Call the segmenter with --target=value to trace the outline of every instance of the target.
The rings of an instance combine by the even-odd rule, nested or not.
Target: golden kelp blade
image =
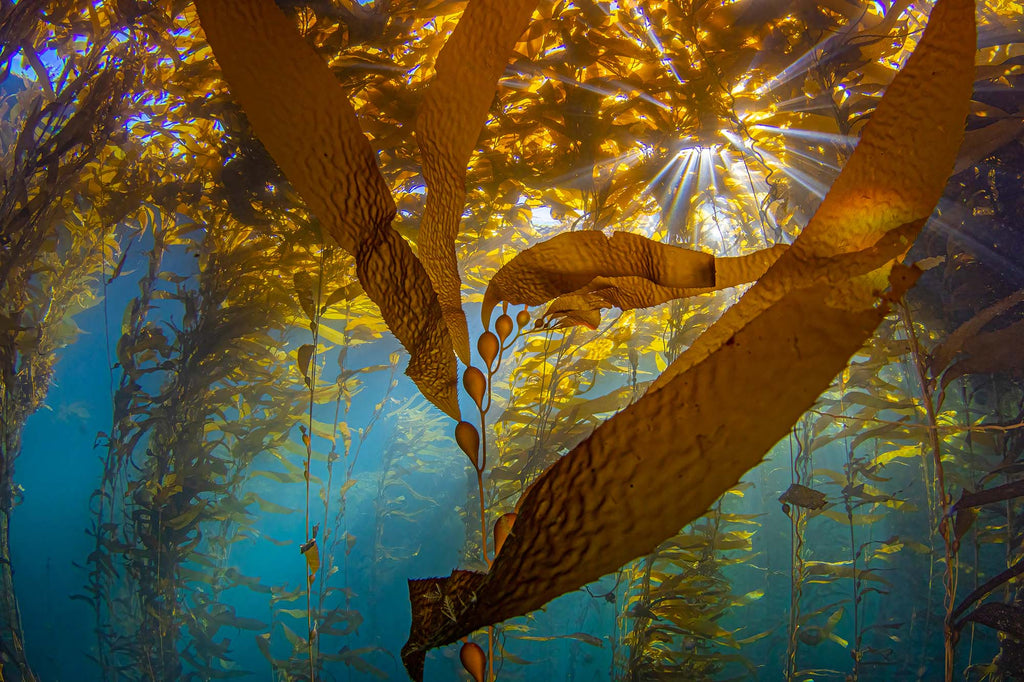
[[[682,288],[661,286],[645,278],[637,276],[613,277],[596,277],[584,287],[572,293],[562,295],[552,301],[542,318],[559,318],[559,328],[581,323],[594,328],[600,321],[600,310],[610,308],[625,310],[655,306],[672,300],[689,297],[754,281],[760,277],[781,255],[789,246],[778,245],[743,257],[724,257],[715,259],[715,287]]]
[[[318,546],[314,538],[301,547],[301,552],[306,559],[308,578],[308,583],[312,584],[319,569],[320,565],[320,560]]]
[[[745,326],[706,360],[605,422],[586,440],[553,465],[533,484],[522,500],[514,528],[487,574],[458,571],[451,578],[409,582],[414,621],[402,657],[413,680],[421,680],[425,651],[449,643],[481,627],[532,611],[558,596],[600,577],[652,548],[701,514],[765,455],[821,393],[875,329],[888,310],[883,306],[851,310],[826,304],[827,289],[814,287],[791,292]],[[439,613],[439,603],[462,605],[452,616]]]
[[[865,248],[899,225],[923,225],[941,196],[961,145],[974,77],[973,64],[976,40],[973,0],[943,0],[936,3],[921,41],[888,89],[864,129],[861,140],[814,216],[793,245],[740,301],[731,308],[657,379],[651,390],[655,390],[699,362],[761,310],[792,288],[805,285],[803,262]],[[868,298],[884,279],[884,271],[852,281],[834,292],[837,298]]]
[[[440,306],[426,271],[402,237],[390,226],[396,210],[390,192],[376,164],[375,156],[357,121],[352,106],[324,62],[302,38],[272,0],[196,0],[200,21],[232,93],[242,106],[256,134],[330,235],[356,259],[358,277],[367,294],[379,307],[390,329],[412,355],[406,372],[430,401],[458,420],[456,362],[449,333],[443,322]]]
[[[873,142],[853,167],[854,181],[838,182],[837,196],[848,198],[851,211],[864,211],[864,219],[834,211],[809,232],[805,232],[735,307],[746,304],[745,319],[728,328],[723,340],[704,346],[702,356],[603,425],[539,477],[520,501],[515,528],[487,574],[457,571],[449,578],[410,581],[413,622],[402,656],[411,677],[421,680],[426,650],[455,640],[482,626],[526,613],[646,552],[698,516],[760,459],[806,410],[874,330],[887,310],[876,293],[891,280],[893,297],[901,295],[914,279],[913,273],[900,265],[876,272],[904,250],[938,200],[947,177],[920,167],[914,149],[901,149],[900,160],[926,188],[900,177],[889,185],[914,196],[905,201],[888,193],[880,178],[864,171],[874,158],[890,153]],[[923,157],[948,172],[952,167],[970,95],[975,40],[973,0],[939,0],[920,44],[898,80],[884,98],[896,99],[880,109],[882,123],[869,122],[864,139],[877,140],[882,134],[868,132],[875,125],[887,126],[885,137],[914,136]],[[892,106],[904,106],[918,114],[930,107],[913,102],[916,94],[951,88],[955,94],[938,102],[953,112],[930,119],[936,128],[920,135],[922,119],[889,117]],[[864,195],[886,203],[881,207],[859,201]],[[451,614],[442,612],[438,602],[455,606]],[[831,280],[841,284],[831,288],[817,283]],[[757,293],[772,274],[767,293]],[[922,205],[920,196],[931,197],[932,205]],[[899,165],[876,159],[885,169]]]
[[[624,309],[653,306],[677,298],[691,296],[752,281],[760,277],[787,247],[777,246],[743,257],[717,258],[710,254],[658,242],[632,233],[614,232],[610,238],[595,230],[559,234],[518,254],[495,274],[486,290],[481,314],[486,328],[495,305],[501,301],[515,304],[538,305],[564,295],[585,296],[591,303],[604,302],[590,309],[617,307]],[[555,309],[569,311],[564,300]]]
[[[470,364],[469,338],[465,316],[461,306],[461,284],[455,252],[455,243],[464,206],[466,169],[496,92],[497,84],[515,44],[526,28],[538,0],[470,0],[457,26],[437,58],[434,78],[428,87],[420,106],[416,123],[416,136],[423,158],[423,172],[427,187],[426,203],[419,233],[419,251],[439,297],[443,313],[457,353],[464,363]]]

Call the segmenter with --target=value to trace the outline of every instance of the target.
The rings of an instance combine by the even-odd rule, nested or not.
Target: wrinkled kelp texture
[[[421,257],[438,295],[445,321],[452,336],[456,353],[465,364],[470,364],[469,336],[461,301],[461,284],[455,252],[455,243],[464,206],[466,169],[497,88],[497,84],[516,42],[526,27],[538,0],[476,0],[468,4],[458,24],[439,55],[435,65],[436,74],[429,86],[420,105],[416,123],[416,137],[422,155],[427,194],[419,238]]]
[[[780,245],[745,256],[717,258],[710,254],[655,241],[643,236],[624,232],[614,232],[610,238],[598,231],[582,231],[559,234],[520,253],[495,273],[486,290],[482,310],[483,326],[488,327],[494,307],[501,301],[516,304],[539,305],[555,298],[544,317],[582,318],[587,312],[613,307],[625,310],[655,306],[674,299],[692,296],[755,281],[786,251],[787,245]]]
[[[429,400],[454,419],[458,419],[457,366],[451,338],[429,276],[407,242],[390,226],[397,210],[369,143],[360,128],[351,104],[327,66],[271,0],[244,2],[197,0],[196,5],[204,31],[231,90],[243,108],[257,136],[330,235],[356,259],[358,278],[369,297],[378,305],[388,326],[411,354],[407,374]]]
[[[412,679],[421,680],[426,651],[465,636],[477,628],[532,611],[558,595],[580,587],[648,551],[695,518],[753,467],[813,402],[873,332],[886,313],[888,300],[899,296],[913,283],[916,271],[889,264],[905,250],[938,201],[957,155],[971,92],[975,38],[973,0],[939,0],[918,47],[886,93],[855,152],[803,234],[734,307],[674,363],[646,396],[607,422],[545,472],[522,498],[516,523],[487,574],[456,570],[451,577],[410,581],[413,622],[402,658]]]

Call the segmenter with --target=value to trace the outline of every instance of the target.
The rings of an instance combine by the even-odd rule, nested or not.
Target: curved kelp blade
[[[782,256],[749,292],[662,373],[650,390],[656,390],[706,357],[749,320],[791,288],[803,286],[816,274],[803,263],[865,248],[897,228],[913,227],[908,234],[919,231],[941,197],[961,144],[973,84],[976,35],[973,0],[944,0],[936,3],[922,40],[887,90],[865,128],[857,146],[819,208],[790,250]],[[836,287],[835,298],[870,297],[885,278],[885,269]]]
[[[558,327],[566,327],[581,323],[594,329],[600,321],[600,310],[610,308],[629,310],[654,306],[673,300],[694,296],[755,281],[777,260],[788,246],[779,245],[740,257],[723,257],[714,259],[715,281],[714,286],[689,288],[663,286],[641,276],[607,277],[596,277],[586,286],[572,293],[559,296],[548,307],[541,319],[559,321]]]
[[[466,169],[496,92],[497,84],[515,44],[526,28],[538,0],[470,0],[458,24],[437,58],[434,78],[429,85],[419,108],[416,124],[416,135],[423,162],[423,172],[427,187],[426,203],[419,231],[418,245],[421,256],[439,297],[445,319],[459,357],[468,365],[470,361],[469,339],[466,320],[461,305],[461,284],[455,252],[455,243],[464,206]]]
[[[325,63],[303,39],[272,0],[225,1],[221,0],[197,0],[196,4],[203,29],[232,92],[244,110],[262,143],[332,237],[356,259],[358,279],[366,292],[379,307],[390,329],[412,355],[406,372],[430,401],[453,418],[459,418],[455,356],[438,300],[426,271],[403,238],[390,226],[396,210],[391,194],[376,164],[376,157],[360,128],[352,106]]]
[[[887,311],[885,305],[851,310],[827,304],[828,291],[814,287],[791,292],[745,326],[706,360],[605,422],[586,440],[553,465],[532,485],[522,500],[514,528],[487,574],[456,572],[451,579],[431,579],[427,593],[419,580],[409,582],[414,621],[403,657],[413,679],[421,679],[423,654],[430,648],[452,642],[482,626],[532,611],[558,596],[590,582],[645,553],[697,517],[756,464],[812,404],[875,329]],[[467,607],[444,614],[440,610],[442,604]]]
[[[624,232],[615,232],[609,237],[598,231],[583,231],[559,234],[518,254],[495,273],[485,292],[482,315],[485,327],[495,306],[502,301],[514,304],[538,305],[559,297],[582,296],[591,309],[614,307],[625,309],[653,306],[675,299],[735,286],[758,279],[787,247],[777,246],[742,257],[717,258],[711,254],[655,241],[643,236]],[[557,302],[555,310],[566,311],[583,301],[571,299]]]
[[[521,500],[515,527],[488,573],[431,580],[436,602],[410,584],[414,621],[402,657],[413,679],[421,679],[425,652],[487,625],[534,610],[560,594],[575,589],[645,553],[699,515],[763,457],[838,374],[885,316],[888,299],[900,296],[915,280],[917,271],[888,263],[903,252],[938,200],[956,154],[970,97],[975,39],[973,0],[939,0],[918,49],[885,97],[896,99],[881,106],[863,134],[867,146],[847,178],[845,169],[819,216],[734,308],[746,305],[742,318],[727,322],[723,339],[703,346],[699,357],[603,425],[538,478]],[[873,161],[895,177],[878,176],[868,168]],[[916,102],[918,97],[935,97],[938,101]],[[885,300],[879,292],[892,286]]]

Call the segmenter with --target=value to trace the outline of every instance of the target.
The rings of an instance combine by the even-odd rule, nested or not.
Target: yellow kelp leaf
[[[631,308],[652,306],[683,296],[690,296],[740,284],[757,278],[779,257],[786,247],[778,246],[743,257],[717,258],[710,254],[654,241],[643,236],[625,232],[614,232],[610,238],[598,231],[583,231],[559,234],[518,254],[495,274],[486,290],[481,314],[486,327],[494,307],[501,301],[517,304],[538,305],[563,295],[587,297],[588,310],[611,307]],[[577,300],[562,301],[556,307],[565,316]]]
[[[857,146],[819,208],[790,250],[782,256],[740,301],[668,367],[651,388],[656,390],[706,357],[744,324],[789,290],[808,285],[808,278],[822,272],[810,261],[865,249],[904,225],[911,242],[941,197],[961,143],[973,85],[975,38],[973,0],[948,0],[936,4],[924,37],[886,91],[870,119]],[[884,267],[874,275],[856,278],[844,285],[833,284],[835,298],[869,300],[886,276]]]
[[[953,162],[969,99],[975,41],[973,0],[939,0],[917,50],[887,95],[896,101],[878,109],[881,123],[911,177],[881,178],[866,168],[874,155],[885,155],[871,121],[864,133],[869,148],[852,167],[853,180],[837,181],[839,201],[847,203],[849,215],[833,207],[813,223],[735,307],[746,304],[742,317],[728,322],[725,337],[704,346],[698,358],[604,424],[542,474],[520,499],[515,527],[487,574],[455,570],[449,578],[409,581],[413,625],[401,656],[413,680],[421,680],[426,650],[454,641],[484,625],[527,613],[645,553],[704,512],[714,500],[737,483],[791,427],[863,345],[887,313],[889,299],[901,296],[917,277],[913,269],[887,264],[902,251],[937,202]],[[951,114],[930,115],[936,104],[920,105],[913,98],[932,94]],[[892,106],[906,106],[912,117],[892,116]],[[895,164],[878,158],[877,163],[892,174]],[[938,174],[922,166],[921,158],[940,167]],[[900,137],[913,137],[915,144],[906,147]]]
[[[498,80],[504,70],[514,46],[526,28],[538,0],[470,0],[459,22],[436,60],[434,78],[429,85],[420,105],[416,122],[416,138],[421,151],[427,194],[418,240],[419,252],[439,297],[444,317],[458,355],[466,365],[470,365],[470,347],[466,321],[461,302],[461,284],[455,252],[455,243],[465,202],[466,169],[496,92]]]
[[[543,323],[546,328],[556,329],[581,325],[593,330],[597,328],[601,320],[601,310],[609,306],[607,300],[598,293],[574,293],[560,296],[553,301],[543,315],[538,318],[538,323]]]
[[[390,329],[412,355],[406,372],[430,401],[454,418],[458,418],[456,361],[438,301],[428,275],[406,241],[390,226],[396,210],[389,190],[377,166],[375,155],[361,130],[351,104],[326,65],[271,0],[236,1],[198,0],[196,4],[203,28],[231,90],[243,108],[258,137],[331,236],[356,259],[359,282],[379,308]]]
[[[308,583],[311,584],[314,582],[315,576],[320,566],[320,560],[318,546],[314,538],[301,546],[300,550],[306,560],[308,576]]]

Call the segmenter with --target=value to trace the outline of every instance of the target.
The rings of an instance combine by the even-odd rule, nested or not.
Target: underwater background
[[[489,281],[515,255],[564,231],[623,231],[721,257],[744,256],[794,240],[818,208],[891,81],[921,38],[932,2],[878,1],[539,0],[502,68],[468,161],[455,251],[473,361],[486,375],[486,398],[460,391],[461,418],[476,421],[484,460],[468,458],[455,439],[456,421],[404,374],[410,356],[365,290],[365,273],[281,172],[223,77],[191,1],[0,0],[0,428],[0,659],[2,680],[406,680],[400,653],[411,627],[407,580],[489,568],[494,528],[549,466],[632,402],[744,292],[746,284],[629,310],[511,305],[490,359],[480,315]],[[906,259],[924,272],[830,387],[753,470],[676,536],[596,582],[470,637],[489,654],[487,680],[1024,680],[1024,4],[1007,0],[978,0],[974,86],[963,144],[943,196]],[[426,260],[420,224],[433,180],[426,180],[433,129],[416,122],[441,52],[468,4],[458,0],[265,0],[278,6],[336,76],[371,147],[396,209],[392,226]],[[454,645],[428,654],[427,680],[471,679]]]

